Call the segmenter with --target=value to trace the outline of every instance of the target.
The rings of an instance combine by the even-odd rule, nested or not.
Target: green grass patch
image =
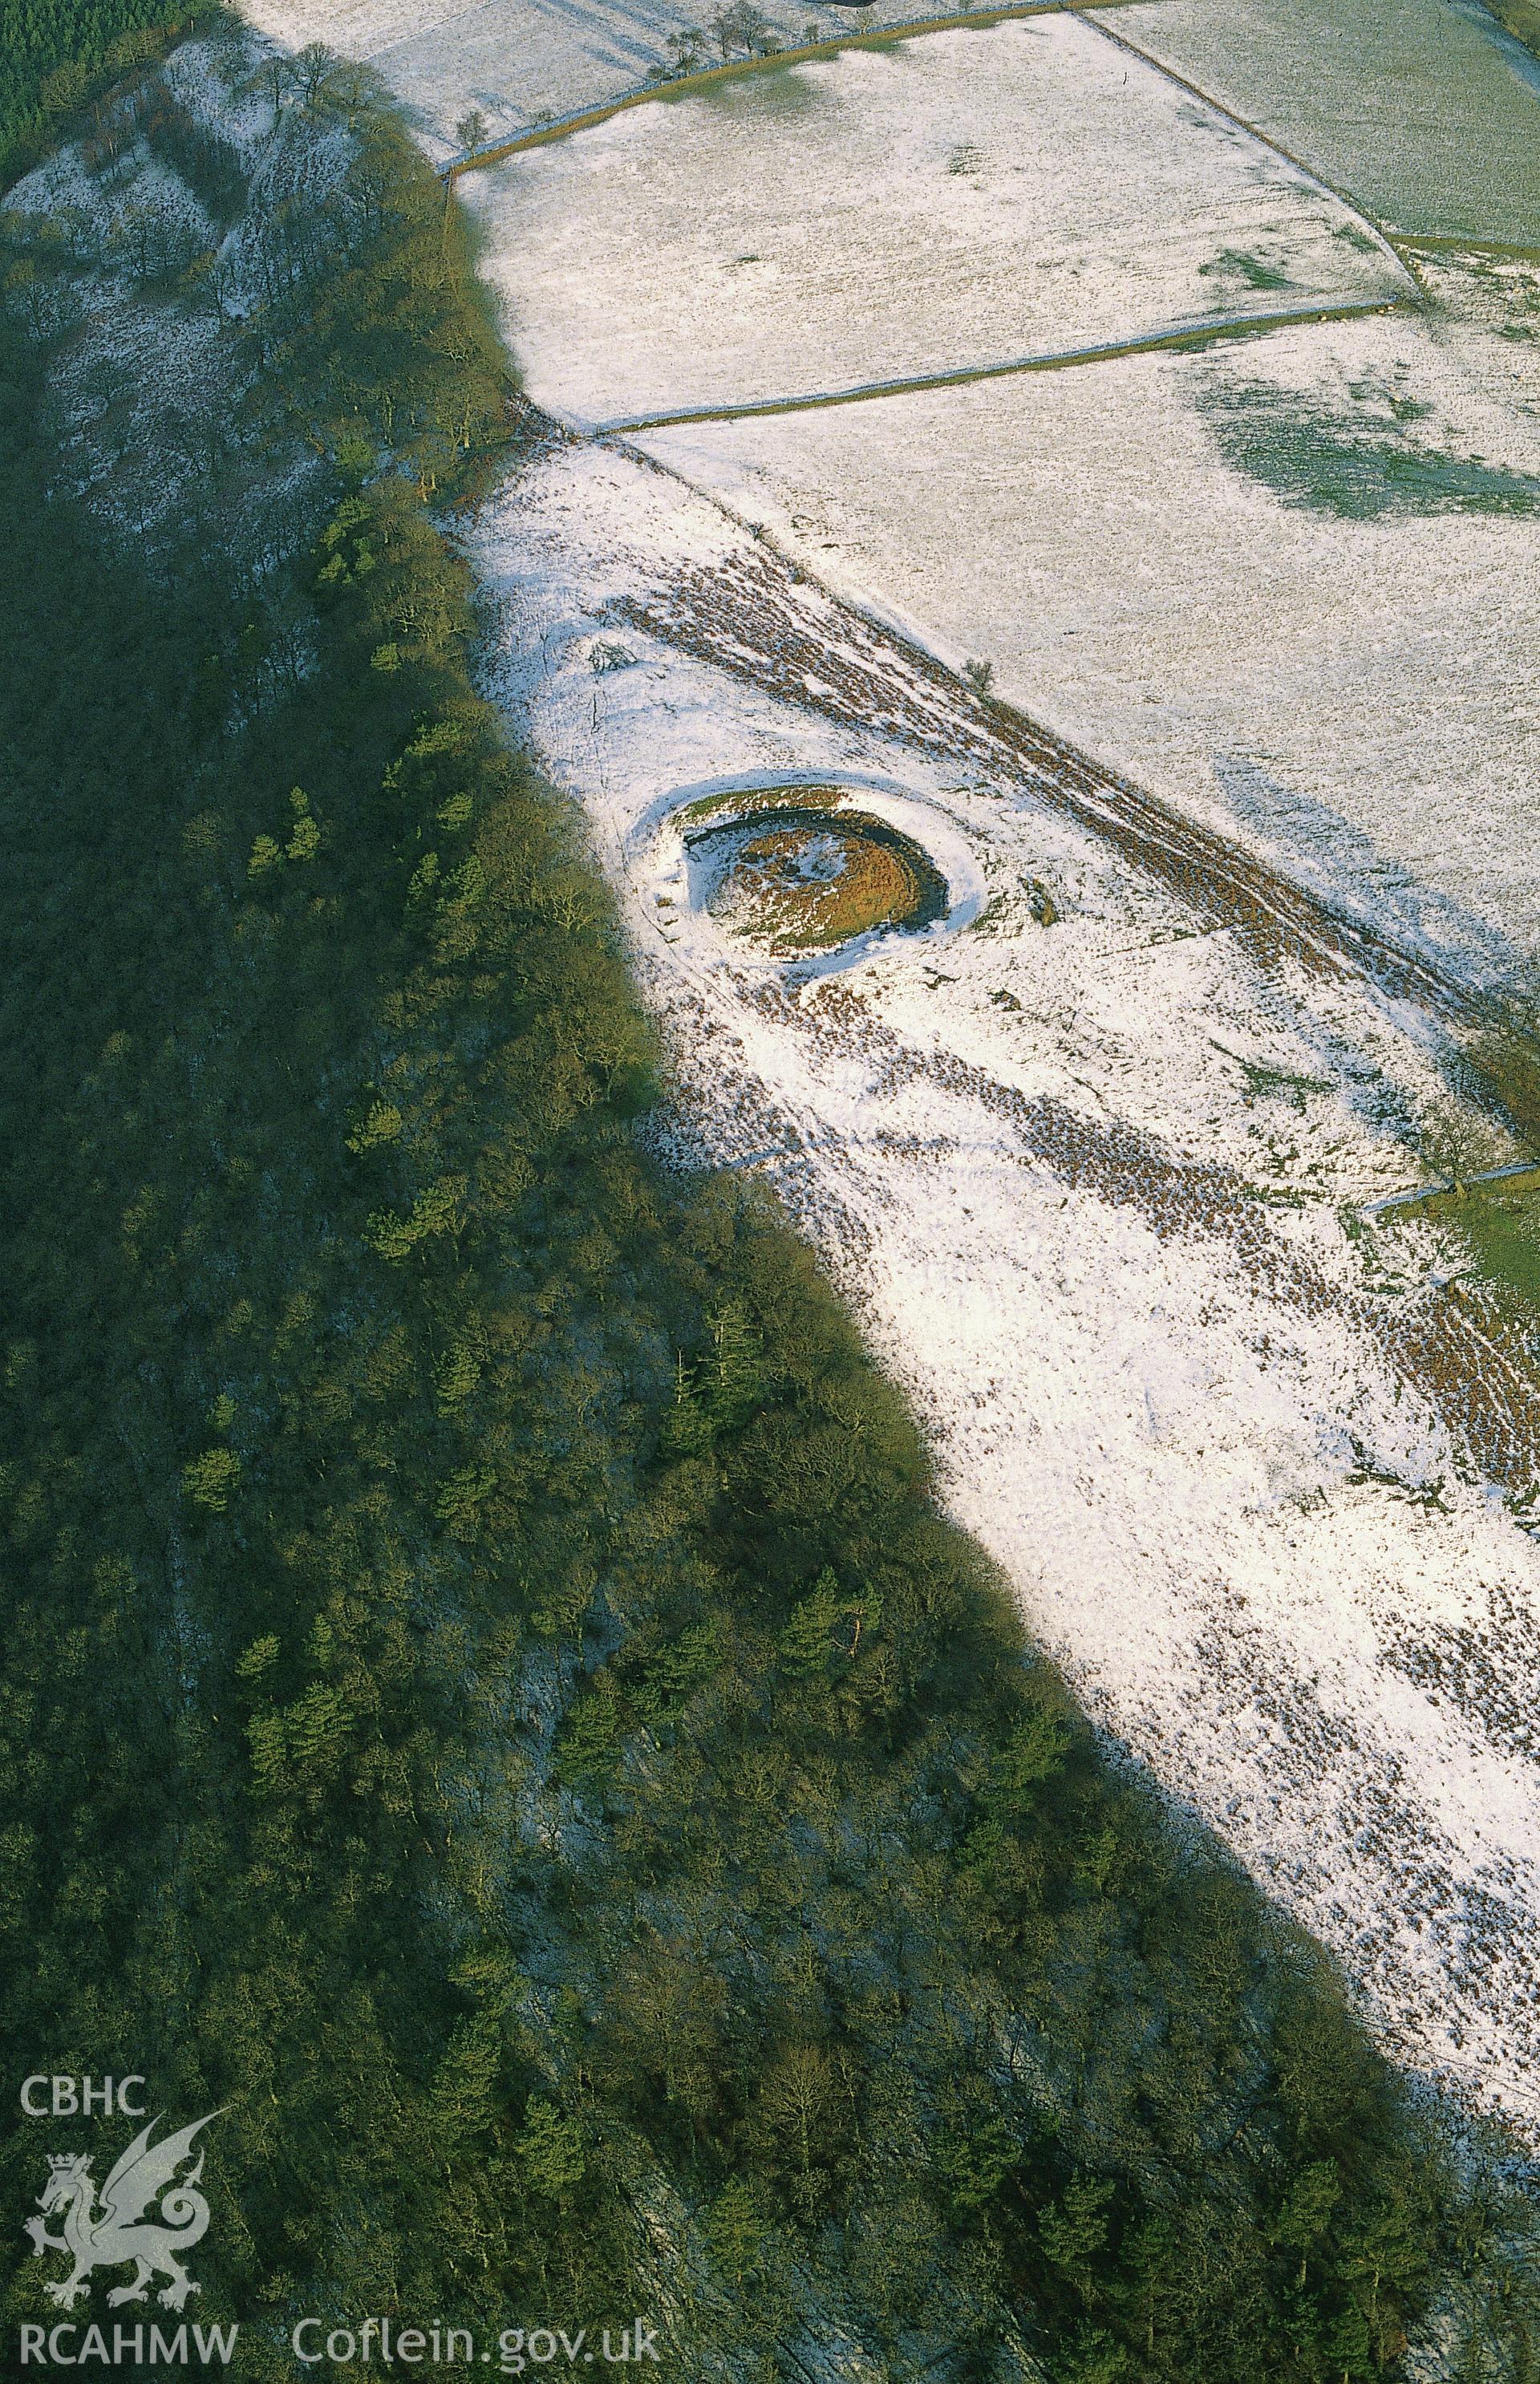
[[[1199,402],[1205,420],[1225,462],[1291,505],[1357,520],[1459,513],[1529,516],[1540,513],[1540,478],[1431,446],[1413,437],[1407,426],[1426,409],[1393,392],[1368,393],[1354,412],[1336,412],[1273,384],[1214,382]]]
[[[1514,1192],[1483,1186],[1461,1204],[1458,1218],[1459,1227],[1469,1242],[1480,1273],[1514,1293],[1526,1306],[1540,1312],[1540,1189]]]
[[[1234,284],[1256,290],[1276,291],[1294,287],[1289,274],[1248,252],[1226,247],[1210,263],[1198,268],[1200,276],[1221,278]]]
[[[1540,57],[1540,6],[1535,0],[1485,0],[1492,14],[1505,29]]]
[[[677,815],[681,822],[695,823],[728,811],[734,815],[811,805],[821,807],[838,805],[847,800],[847,789],[832,785],[798,783],[747,790],[727,789],[697,800],[682,807]]]
[[[1498,1288],[1508,1291],[1528,1310],[1540,1310],[1540,1186],[1498,1185],[1469,1186],[1463,1198],[1442,1211],[1468,1241],[1478,1271]],[[1463,1055],[1461,1073],[1464,1083],[1484,1108],[1497,1110],[1530,1152],[1540,1152],[1540,1023],[1520,1011],[1475,1039]]]

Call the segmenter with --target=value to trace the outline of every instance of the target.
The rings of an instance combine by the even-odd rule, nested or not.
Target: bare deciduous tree
[[[329,94],[329,86],[340,62],[334,53],[323,43],[317,41],[308,43],[296,54],[293,62],[293,74],[304,105],[313,111]]]
[[[765,18],[751,0],[728,0],[728,5],[719,7],[708,21],[725,64],[739,47],[750,56],[765,50],[773,39],[773,31]]]

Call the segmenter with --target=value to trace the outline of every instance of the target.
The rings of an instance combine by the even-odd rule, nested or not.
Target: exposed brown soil
[[[921,849],[885,824],[863,816],[787,805],[784,795],[775,806],[761,806],[750,825],[736,819],[697,832],[689,838],[691,852],[716,864],[721,873],[707,908],[732,930],[782,957],[831,950],[874,929],[923,925],[945,910],[945,886]]]
[[[1264,968],[1292,962],[1318,977],[1367,985],[1456,1031],[1491,1021],[1494,1002],[1430,961],[1402,949],[1008,707],[970,692],[928,654],[832,597],[764,540],[720,565],[687,569],[664,592],[617,608],[635,626],[777,699],[813,710],[857,732],[885,734],[1006,781],[1065,815],[1181,903],[1198,927],[1230,929]],[[1133,1208],[1162,1240],[1198,1234],[1223,1238],[1235,1252],[1242,1283],[1288,1311],[1348,1322],[1381,1355],[1394,1378],[1443,1419],[1460,1468],[1521,1496],[1540,1485],[1540,1380],[1517,1325],[1484,1286],[1451,1284],[1406,1298],[1381,1298],[1334,1281],[1279,1232],[1256,1187],[1228,1166],[1175,1153],[1126,1122],[1093,1120],[1051,1099],[1026,1096],[951,1053],[910,1048],[875,1018],[853,987],[826,985],[811,1006],[769,985],[754,997],[801,1037],[877,1061],[883,1087],[919,1073],[989,1111],[1006,1126],[1022,1160],[1116,1208]]]
[[[854,989],[836,983],[805,1004],[779,986],[761,987],[753,997],[759,1008],[836,1059],[856,1048],[876,1072],[872,1089],[879,1096],[920,1076],[990,1113],[1003,1128],[1002,1151],[1116,1209],[1133,1209],[1162,1242],[1202,1235],[1229,1244],[1242,1285],[1298,1316],[1346,1321],[1379,1353],[1395,1381],[1437,1414],[1448,1431],[1458,1466],[1521,1496],[1540,1484],[1540,1381],[1520,1332],[1498,1300],[1479,1284],[1449,1283],[1406,1298],[1383,1298],[1345,1288],[1283,1236],[1251,1183],[1223,1163],[1184,1158],[1126,1121],[1092,1119],[1054,1098],[1026,1095],[954,1053],[910,1045],[875,1016]]]
[[[1182,902],[1199,926],[1232,928],[1265,965],[1291,959],[1317,975],[1357,980],[1414,1002],[1452,1026],[1487,1020],[1492,1004],[1436,964],[1411,953],[1271,869],[1266,863],[1179,813],[1008,706],[971,694],[932,657],[813,586],[765,540],[722,565],[691,567],[649,601],[624,600],[615,616],[780,700],[812,709],[853,729],[893,736],[952,761],[1016,779],[1025,792],[1066,815]]]

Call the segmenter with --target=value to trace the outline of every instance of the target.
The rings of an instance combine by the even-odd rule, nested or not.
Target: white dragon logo
[[[218,2113],[215,2111],[152,2145],[150,2139],[160,2119],[153,2117],[116,2162],[101,2189],[101,2209],[87,2154],[51,2154],[49,2179],[38,2202],[43,2215],[63,2210],[63,2233],[50,2236],[43,2215],[24,2221],[37,2256],[54,2249],[70,2254],[74,2264],[70,2275],[43,2288],[57,2305],[68,2309],[85,2291],[93,2269],[135,2263],[133,2280],[108,2292],[108,2306],[145,2300],[152,2273],[169,2280],[158,2294],[159,2303],[178,2311],[200,2287],[186,2274],[176,2256],[201,2240],[209,2224],[209,2204],[197,2187],[203,2172],[203,2151],[185,2178],[174,2184],[175,2173],[190,2154],[194,2137]],[[159,2197],[158,2223],[144,2220],[144,2213]]]

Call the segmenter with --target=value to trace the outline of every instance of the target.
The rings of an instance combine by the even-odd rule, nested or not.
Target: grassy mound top
[[[920,846],[887,825],[864,815],[784,806],[708,829],[690,839],[691,857],[706,881],[705,908],[728,931],[760,943],[776,956],[828,950],[877,928],[924,926],[946,908],[945,882]]]

